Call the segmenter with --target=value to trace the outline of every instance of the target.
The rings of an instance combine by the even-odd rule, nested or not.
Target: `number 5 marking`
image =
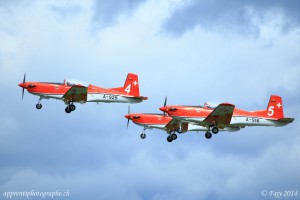
[[[268,110],[268,114],[267,112],[268,116],[273,116],[274,114],[274,106],[270,106]]]
[[[129,84],[125,89],[124,91],[128,93],[129,94],[131,90],[131,84]]]

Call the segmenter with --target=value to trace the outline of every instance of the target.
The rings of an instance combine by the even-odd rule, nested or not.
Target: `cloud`
[[[93,11],[94,12],[92,20],[93,22],[93,26],[97,29],[101,28],[105,28],[109,26],[111,26],[116,23],[119,16],[123,14],[129,14],[133,10],[140,4],[144,2],[144,0],[143,1],[137,0],[124,0],[120,1],[116,0],[112,1],[98,0],[94,0]]]
[[[245,34],[259,34],[259,23],[265,23],[275,17],[283,16],[283,24],[281,28],[283,31],[291,28],[299,27],[300,20],[300,16],[297,8],[299,7],[299,2],[295,0],[282,1],[278,0],[272,1],[251,1],[247,0],[245,1],[231,0],[226,2],[217,0],[211,1],[204,1],[200,0],[198,1],[190,1],[185,6],[173,13],[171,17],[166,20],[164,27],[166,30],[176,35],[181,35],[187,31],[192,29],[199,25],[200,26],[209,29],[214,29],[218,27],[227,30],[233,30]]]
[[[0,195],[6,191],[33,190],[70,190],[71,199],[96,198],[117,199],[260,199],[262,190],[275,190],[296,189],[299,184],[299,133],[299,80],[299,31],[295,29],[285,33],[276,29],[276,22],[281,21],[280,17],[259,25],[260,38],[252,38],[237,34],[225,34],[217,29],[192,28],[180,37],[169,37],[163,29],[165,21],[169,16],[198,3],[175,0],[164,1],[148,0],[141,3],[134,1],[125,1],[117,5],[108,2],[78,1],[71,3],[67,1],[55,2],[51,1],[35,2],[21,6],[11,2],[9,11],[0,12],[0,56],[1,60],[0,73],[1,92],[2,96],[0,107]],[[39,110],[34,109],[39,97],[25,93],[24,101],[21,101],[21,89],[16,85],[22,81],[24,72],[27,72],[27,81],[61,81],[65,78],[77,78],[106,88],[122,86],[128,72],[133,72],[139,75],[141,94],[149,97],[149,100],[140,104],[131,105],[131,112],[161,112],[157,109],[163,104],[164,96],[168,95],[168,104],[186,104],[201,105],[206,101],[228,101],[234,103],[238,108],[252,110],[265,108],[271,94],[275,93],[282,96],[286,115],[296,118],[295,122],[287,126],[278,128],[268,127],[248,127],[236,133],[221,133],[206,141],[203,133],[189,133],[179,136],[177,141],[170,144],[166,141],[167,134],[159,130],[147,130],[147,137],[144,141],[139,138],[142,128],[131,123],[127,129],[125,116],[128,107],[124,104],[97,104],[89,103],[77,106],[76,111],[68,115],[64,112],[64,102],[43,99],[43,109]],[[97,23],[101,24],[94,31],[90,31]],[[189,14],[191,20],[196,14]],[[221,4],[229,11],[228,5]],[[213,20],[218,20],[225,12]],[[224,23],[229,23],[225,16]],[[100,12],[101,8],[108,8]],[[105,23],[101,19],[108,19]]]

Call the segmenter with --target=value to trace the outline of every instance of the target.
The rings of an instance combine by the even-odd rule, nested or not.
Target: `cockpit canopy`
[[[204,108],[209,108],[214,109],[221,103],[211,102],[205,102],[204,104]]]
[[[64,83],[69,86],[75,86],[73,85],[77,86],[81,86],[88,87],[89,84],[83,81],[81,81],[73,79],[66,79],[65,78]]]

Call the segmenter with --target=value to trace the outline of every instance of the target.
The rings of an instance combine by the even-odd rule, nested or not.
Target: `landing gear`
[[[65,109],[66,114],[67,113],[71,113],[70,105],[69,107],[68,105]]]
[[[168,143],[169,142],[173,142],[172,141],[177,139],[177,135],[175,133],[171,133],[167,138]]]
[[[175,133],[171,134],[171,136],[172,140],[176,140],[177,139],[177,135]]]
[[[180,126],[177,130],[177,131],[179,134],[183,133],[183,128]]]
[[[38,103],[36,104],[36,108],[39,109],[43,108],[42,107],[42,104],[41,103],[42,97],[40,97]]]
[[[214,128],[213,126],[211,130],[213,134],[217,134],[219,131],[218,127],[214,126]]]
[[[210,139],[212,136],[211,131],[210,133],[209,131],[205,133],[205,137],[208,139]]]
[[[73,111],[76,109],[76,106],[72,104],[70,105],[69,106],[70,110]]]
[[[43,104],[40,103],[36,104],[36,108],[39,109],[43,108],[42,107],[42,105]]]
[[[143,131],[143,133],[141,133],[140,137],[142,138],[140,139],[145,139],[146,137],[146,135]]]
[[[70,113],[76,109],[76,106],[71,102],[69,104],[68,102],[68,106],[65,108],[65,112],[67,113]]]
[[[140,134],[141,139],[145,139],[146,137],[145,131],[146,129],[144,126],[144,129],[142,131],[141,136]]]

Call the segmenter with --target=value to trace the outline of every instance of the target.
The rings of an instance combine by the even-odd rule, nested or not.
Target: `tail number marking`
[[[117,100],[117,96],[115,95],[103,95],[103,99],[116,100]]]
[[[257,118],[251,118],[247,117],[246,120],[248,122],[259,123],[259,119]]]
[[[268,114],[267,112],[268,116],[273,116],[274,114],[274,106],[270,106],[268,109]]]
[[[126,94],[129,94],[131,90],[131,84],[129,84],[125,89],[124,91],[128,93]]]

